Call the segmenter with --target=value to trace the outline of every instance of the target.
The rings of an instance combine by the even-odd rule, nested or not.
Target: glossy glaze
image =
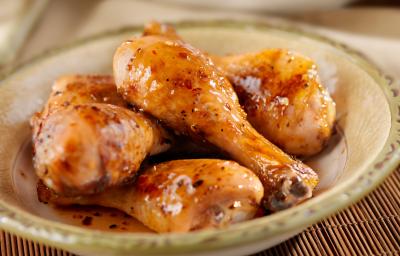
[[[247,114],[247,119],[255,129],[272,142],[288,153],[300,156],[308,156],[313,155],[321,151],[331,136],[336,114],[336,106],[328,92],[321,83],[315,62],[305,56],[289,50],[273,48],[258,52],[239,55],[223,56],[212,55],[211,58],[222,74],[228,78],[239,98],[240,103]],[[168,25],[152,22],[145,26],[143,35],[162,35],[171,38],[180,39],[174,28]]]
[[[256,130],[288,153],[303,156],[313,155],[321,151],[326,144],[331,135],[335,118],[335,104],[326,89],[321,85],[316,64],[310,59],[300,54],[283,49],[269,49],[257,53],[220,57],[215,56],[211,58],[233,85],[240,102],[247,114],[247,118]]]
[[[106,187],[124,184],[132,180],[144,159],[147,155],[162,152],[169,148],[170,142],[168,134],[154,121],[143,114],[135,112],[123,107],[127,104],[117,95],[115,86],[109,77],[94,77],[70,76],[59,79],[53,87],[53,91],[42,113],[38,113],[31,121],[33,130],[34,165],[38,176],[50,187],[59,193],[72,195],[77,194],[89,194],[101,191]],[[113,103],[117,105],[107,104],[103,102]]]
[[[212,227],[221,228],[239,222],[253,218],[258,210],[260,202],[263,196],[263,187],[259,179],[249,170],[231,161],[208,159],[200,159],[196,160],[179,160],[162,163],[145,169],[133,185],[111,189],[97,195],[80,197],[63,197],[56,194],[42,185],[38,185],[38,194],[41,201],[54,203],[60,205],[80,204],[85,205],[95,204],[119,209],[136,218],[144,224],[157,232],[184,232]]]
[[[221,74],[211,60],[199,50],[177,38],[166,35],[150,35],[137,38],[133,38],[122,43],[115,53],[113,63],[115,80],[119,91],[127,101],[148,113],[161,120],[179,134],[189,135],[196,140],[203,140],[215,145],[242,164],[253,170],[264,184],[266,206],[273,211],[284,209],[300,202],[312,196],[312,191],[318,182],[318,177],[312,169],[299,161],[293,159],[258,133],[248,122],[230,82]]]

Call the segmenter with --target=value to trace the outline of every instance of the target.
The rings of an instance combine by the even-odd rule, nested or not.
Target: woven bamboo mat
[[[256,254],[257,256],[276,255],[370,255],[400,255],[400,166],[390,177],[389,176],[380,187],[358,203],[334,216],[314,225],[295,237],[266,251]],[[12,235],[6,232],[0,231],[0,256],[73,256],[73,254],[54,248],[35,243]]]

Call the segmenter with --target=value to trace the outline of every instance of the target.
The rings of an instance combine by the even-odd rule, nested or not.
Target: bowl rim
[[[23,237],[68,250],[103,251],[112,250],[116,252],[135,252],[143,254],[188,252],[194,250],[198,251],[217,250],[258,242],[288,232],[295,232],[303,227],[308,226],[342,209],[359,200],[375,188],[396,168],[400,161],[400,86],[393,82],[393,78],[386,76],[377,68],[361,53],[343,44],[323,36],[300,29],[292,24],[278,25],[265,21],[261,22],[256,21],[211,20],[213,21],[186,21],[171,23],[178,29],[219,27],[225,29],[243,29],[250,28],[263,32],[274,30],[286,32],[299,36],[305,36],[313,40],[330,45],[342,52],[353,62],[361,68],[373,79],[383,92],[390,110],[391,118],[391,125],[389,133],[384,145],[377,156],[363,172],[337,186],[332,190],[327,191],[320,195],[295,207],[274,214],[269,216],[233,225],[225,229],[213,229],[193,232],[188,234],[115,233],[106,231],[99,231],[82,228],[44,219],[23,211],[0,200],[0,228]],[[142,26],[131,26],[105,32],[76,41],[68,45],[48,51],[17,67],[0,77],[0,86],[9,79],[13,79],[13,75],[47,58],[87,44],[93,43],[97,40],[110,38],[127,33],[136,33],[142,31]]]

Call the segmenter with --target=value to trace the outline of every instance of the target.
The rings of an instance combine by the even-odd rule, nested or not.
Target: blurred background
[[[372,51],[371,58],[381,62],[382,57],[377,59],[375,55],[381,55],[383,47],[399,45],[400,31],[395,25],[400,23],[400,0],[251,0],[233,0],[229,1],[201,0],[102,0],[0,0],[0,73],[5,72],[15,66],[45,51],[97,33],[118,28],[122,26],[139,25],[151,20],[167,21],[225,19],[241,19],[283,23],[290,23],[334,38],[356,47],[368,47],[367,53]]]

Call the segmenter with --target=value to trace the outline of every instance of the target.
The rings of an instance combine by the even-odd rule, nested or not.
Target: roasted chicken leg
[[[212,59],[234,86],[240,102],[247,114],[247,118],[256,130],[288,153],[303,156],[313,155],[321,151],[331,135],[335,118],[335,104],[326,89],[321,85],[315,63],[310,59],[302,55],[283,49],[270,49],[259,52],[234,56],[217,57],[213,55]]]
[[[213,227],[218,228],[253,218],[256,213],[263,195],[263,187],[258,178],[249,170],[231,161],[204,159],[196,160],[180,160],[167,162],[145,169],[133,185],[110,189],[97,195],[74,197],[59,196],[39,183],[38,190],[39,199],[44,202],[49,202],[59,205],[79,204],[84,205],[98,205],[117,208],[134,217],[150,228],[158,232],[184,232]]]
[[[312,169],[300,162],[293,159],[258,133],[248,122],[230,82],[221,74],[211,60],[200,51],[179,39],[162,35],[151,35],[124,41],[115,53],[113,63],[114,75],[118,89],[125,99],[139,108],[159,119],[178,133],[188,135],[198,140],[204,140],[219,147],[234,159],[251,169],[258,175],[264,185],[265,199],[265,205],[272,211],[284,209],[294,205],[311,196],[313,189],[318,182],[318,177]]]
[[[214,63],[233,85],[242,106],[247,114],[247,119],[255,129],[272,142],[288,153],[300,156],[309,156],[320,152],[331,135],[335,118],[335,104],[326,89],[321,85],[315,63],[310,59],[298,53],[282,49],[270,49],[259,52],[239,55],[223,56],[211,56]],[[144,35],[163,35],[171,38],[180,39],[173,27],[168,25],[155,22],[151,22],[144,28]]]
[[[70,76],[59,79],[53,87],[53,91],[42,113],[38,113],[32,120],[33,134],[34,164],[37,174],[47,186],[59,193],[70,195],[80,195],[89,194],[101,191],[105,188],[127,183],[133,179],[142,162],[146,156],[164,151],[170,147],[170,137],[167,132],[154,121],[143,114],[135,112],[123,107],[127,104],[117,95],[115,84],[107,77],[99,77]],[[102,102],[109,102],[117,105],[106,104]]]

